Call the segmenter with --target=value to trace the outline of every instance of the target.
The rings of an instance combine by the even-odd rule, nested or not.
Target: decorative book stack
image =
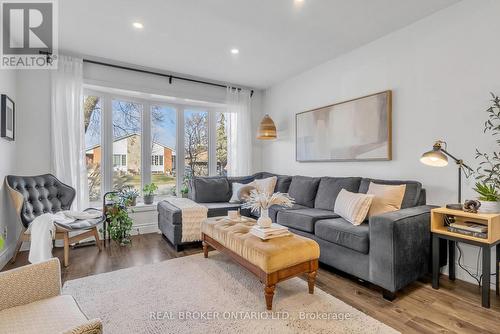
[[[258,225],[254,225],[249,232],[263,240],[266,240],[275,238],[279,237],[288,236],[292,234],[289,232],[287,227],[277,224],[272,223],[271,227],[265,228],[259,227]]]
[[[467,221],[463,222],[462,221],[458,222],[450,223],[447,227],[448,231],[465,235],[474,236],[472,237],[487,239],[488,237],[488,226],[486,225],[476,223]]]

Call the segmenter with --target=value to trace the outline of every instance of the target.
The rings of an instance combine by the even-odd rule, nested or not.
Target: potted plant
[[[481,207],[479,208],[479,212],[486,213],[500,213],[500,194],[500,152],[485,153],[476,148],[476,159],[480,160],[479,165],[476,171],[476,177],[477,181],[475,190],[480,196]],[[496,138],[497,148],[500,143],[500,98],[491,92],[492,100],[491,99],[492,104],[486,111],[488,114],[488,118],[484,124],[484,132],[491,132],[493,137]]]
[[[479,195],[479,200],[481,204],[479,208],[478,212],[483,213],[500,213],[500,195],[499,193],[493,184],[489,184],[484,182],[477,182],[474,189]]]
[[[134,188],[131,186],[124,186],[120,192],[119,196],[125,206],[136,206],[137,202],[137,197],[139,196],[139,192]]]
[[[189,184],[189,177],[184,177],[183,183],[181,185],[180,193],[181,197],[186,198],[188,197],[189,189],[188,182]],[[178,195],[177,188],[175,185],[171,190],[173,196],[177,196]]]
[[[121,192],[116,195],[110,197],[111,202],[108,209],[106,211],[106,216],[109,223],[108,228],[109,234],[111,239],[115,241],[122,246],[130,244],[130,233],[133,224],[133,220],[129,216],[128,210],[128,206],[126,203],[130,201],[129,197],[122,196]]]
[[[143,189],[143,193],[144,203],[150,205],[148,204],[153,204],[156,190],[158,190],[158,186],[154,183],[149,183],[151,184],[146,184]]]
[[[187,198],[188,197],[188,193],[189,191],[188,187],[186,183],[183,183],[181,190],[181,195],[183,198]]]
[[[184,177],[181,187],[180,191],[181,197],[186,198],[188,197],[189,188],[188,185],[189,181],[189,177]],[[175,196],[177,196],[177,190],[175,186],[172,189],[172,194]]]

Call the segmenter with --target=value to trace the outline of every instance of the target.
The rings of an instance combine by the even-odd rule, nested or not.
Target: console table
[[[461,242],[480,247],[482,248],[482,306],[486,308],[490,308],[491,247],[496,247],[496,259],[495,263],[496,283],[496,295],[499,295],[499,273],[500,251],[500,214],[489,214],[469,213],[459,210],[453,210],[445,208],[431,209],[432,254],[432,286],[435,290],[439,288],[439,240],[442,239],[448,240],[449,260],[448,259],[449,273],[449,280],[455,280],[455,246],[456,242]],[[463,222],[468,221],[488,226],[487,238],[485,239],[448,231],[447,227],[445,223],[447,217],[457,222]]]

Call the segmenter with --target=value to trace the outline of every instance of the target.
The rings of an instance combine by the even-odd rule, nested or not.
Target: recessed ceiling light
[[[231,48],[231,53],[237,55],[235,54],[239,54],[239,49],[235,48],[233,48],[232,50]]]
[[[137,29],[143,29],[144,27],[144,25],[142,23],[138,22],[133,22],[133,27]]]

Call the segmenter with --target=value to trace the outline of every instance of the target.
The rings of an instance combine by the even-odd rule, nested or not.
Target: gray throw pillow
[[[278,176],[277,177],[277,181],[275,189],[275,192],[288,193],[290,186],[290,185],[292,181],[292,176],[280,175]]]
[[[293,176],[289,189],[288,193],[294,200],[296,204],[302,205],[313,208],[318,186],[321,178],[317,178],[302,176]]]
[[[194,200],[199,203],[229,202],[231,195],[231,191],[228,180],[222,177],[196,177],[192,179],[192,183],[194,192]]]
[[[335,202],[338,195],[342,189],[352,192],[356,193],[359,189],[361,178],[357,177],[343,177],[339,178],[335,177],[322,177],[317,190],[314,207],[320,209],[329,210],[333,211],[335,206]]]

